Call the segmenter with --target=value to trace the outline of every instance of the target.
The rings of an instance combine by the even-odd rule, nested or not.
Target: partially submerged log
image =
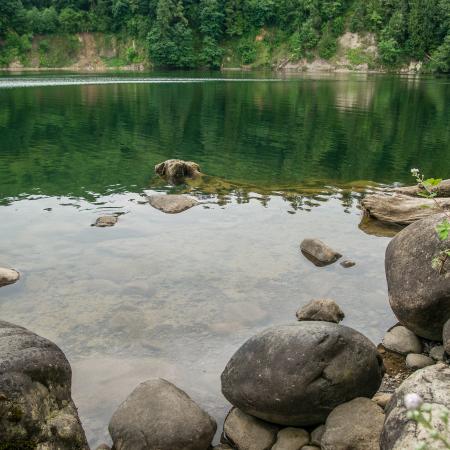
[[[441,197],[433,199],[418,197],[414,197],[397,193],[392,195],[382,194],[369,195],[362,200],[361,204],[366,214],[382,222],[390,224],[408,225],[416,221],[437,213],[442,212],[442,208],[445,210],[450,210],[450,198]],[[439,203],[439,206],[435,203]]]

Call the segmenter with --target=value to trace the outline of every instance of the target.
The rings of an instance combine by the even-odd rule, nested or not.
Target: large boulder
[[[251,415],[276,424],[295,426],[306,426],[324,423],[327,416],[335,407],[356,397],[372,397],[380,385],[383,372],[383,365],[375,347],[365,336],[350,328],[329,322],[303,321],[296,324],[272,327],[249,339],[231,358],[221,376],[223,395],[234,405]]]
[[[76,408],[71,398],[71,368],[62,351],[53,343],[23,328],[0,320],[0,448],[12,449],[69,450],[88,450],[87,441],[78,416]]]
[[[365,398],[356,398],[350,402],[340,405],[331,412],[326,421],[324,434],[321,441],[321,450],[379,450],[380,446],[380,436],[383,426],[385,416],[382,409],[372,400]]]
[[[415,372],[401,384],[394,394],[386,408],[386,418],[381,437],[381,450],[415,450],[419,444],[426,443],[433,444],[429,437],[431,432],[407,417],[407,411],[404,401],[404,395],[414,393],[420,395],[426,403],[430,404],[432,409],[432,417],[431,421],[433,428],[443,434],[446,439],[450,441],[450,429],[446,428],[440,417],[446,408],[450,410],[450,367],[442,363],[438,363]],[[429,448],[435,448],[434,444]]]
[[[207,450],[210,446],[217,427],[216,422],[205,412],[184,392],[171,383],[163,379],[153,379],[140,384],[119,407],[113,415],[109,424],[109,429],[114,445],[114,450]]]
[[[432,266],[432,261],[440,252],[448,247],[448,243],[439,239],[436,230],[436,225],[446,217],[444,214],[438,214],[414,223],[403,230],[392,239],[386,250],[385,267],[391,308],[400,322],[417,335],[434,340],[441,340],[443,325],[450,317],[450,260],[442,272]]]
[[[13,269],[5,268],[0,267],[0,287],[12,284],[19,280],[20,276],[19,272]]]
[[[182,183],[185,178],[192,178],[196,177],[200,175],[200,167],[197,163],[190,161],[185,161],[177,159],[170,159],[156,165],[155,170],[156,173],[170,182],[174,184]]]
[[[182,212],[195,206],[199,203],[195,198],[189,196],[169,194],[165,195],[155,194],[147,197],[150,205],[159,210],[166,213],[170,214],[174,214]]]

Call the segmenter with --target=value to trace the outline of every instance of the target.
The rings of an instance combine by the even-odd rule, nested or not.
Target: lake
[[[383,256],[389,237],[365,233],[360,227],[359,199],[365,192],[396,183],[411,184],[410,168],[418,167],[429,176],[450,178],[450,79],[380,75],[301,75],[245,74],[153,73],[112,75],[43,74],[0,75],[0,266],[14,267],[23,273],[19,283],[0,289],[0,318],[26,327],[58,343],[67,356],[73,369],[73,395],[91,445],[108,441],[107,425],[112,413],[141,380],[162,376],[182,388],[214,416],[220,425],[229,406],[220,394],[220,374],[231,355],[247,338],[270,325],[293,322],[297,308],[313,298],[328,297],[337,301],[347,315],[344,323],[364,333],[376,343],[395,319],[388,305]],[[204,182],[172,187],[154,175],[154,165],[171,157],[196,161],[208,176]],[[304,237],[319,237],[357,264],[348,270],[337,264],[318,269],[299,253],[299,245]],[[142,195],[157,192],[191,193],[202,204],[178,215],[167,215],[146,204]],[[120,213],[118,225],[105,229],[90,226],[100,214]]]

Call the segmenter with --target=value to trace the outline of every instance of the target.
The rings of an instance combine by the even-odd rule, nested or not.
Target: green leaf
[[[450,231],[450,222],[446,219],[443,220],[443,221],[436,226],[436,230],[441,241],[448,239]]]
[[[438,186],[442,181],[442,179],[438,178],[437,179],[433,178],[430,178],[423,181],[423,184],[427,186]]]
[[[419,194],[418,195],[424,198],[430,198],[431,194],[429,192],[425,191],[421,191],[417,193]]]

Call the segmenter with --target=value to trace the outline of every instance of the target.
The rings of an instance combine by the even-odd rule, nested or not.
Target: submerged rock
[[[17,271],[13,269],[3,268],[0,267],[0,287],[8,285],[13,284],[18,281],[20,277],[20,273]]]
[[[386,409],[386,418],[381,437],[381,450],[415,450],[420,443],[432,443],[429,430],[414,421],[407,418],[407,411],[404,401],[405,394],[415,393],[422,397],[424,401],[431,406],[432,412],[431,422],[434,429],[439,431],[445,439],[450,440],[450,429],[446,429],[440,417],[445,408],[450,409],[450,367],[442,363],[438,363],[415,372],[401,384],[394,394]]]
[[[268,423],[246,414],[237,408],[233,408],[229,413],[224,422],[224,435],[227,441],[231,443],[233,447],[239,450],[270,450],[275,441],[279,427]]]
[[[382,430],[385,417],[383,411],[376,403],[369,399],[365,398],[355,398],[354,400],[343,404],[334,409],[327,418],[325,426],[325,432],[321,441],[321,450],[342,450],[346,449],[359,450],[379,450],[380,446],[380,434]]]
[[[304,255],[313,263],[318,266],[323,266],[331,264],[338,260],[342,255],[334,250],[322,241],[318,239],[313,239],[307,238],[302,241],[300,245],[301,250]]]
[[[0,320],[0,447],[11,449],[21,449],[36,448],[48,450],[85,450],[89,449],[75,406],[71,398],[71,368],[62,351],[53,343],[21,327]]]
[[[176,195],[168,194],[166,195],[152,195],[148,196],[148,201],[150,205],[159,210],[166,213],[171,214],[179,213],[191,208],[199,204],[199,203],[195,198],[182,195]]]
[[[223,394],[232,404],[248,414],[273,423],[292,426],[305,426],[322,424],[328,415],[335,407],[356,397],[372,397],[379,388],[383,373],[382,362],[374,346],[365,336],[350,328],[329,322],[303,321],[296,324],[272,327],[250,338],[231,358],[221,376]]]
[[[416,335],[410,330],[403,326],[396,326],[388,331],[385,335],[382,342],[385,348],[392,351],[405,355],[409,353],[420,353],[422,350],[422,345],[420,341]]]
[[[92,226],[101,227],[109,227],[113,226],[117,223],[118,219],[118,217],[114,215],[104,215],[106,216],[101,216],[97,218],[95,222]]]
[[[356,263],[354,261],[350,260],[345,260],[341,262],[340,265],[345,268],[350,268],[356,265]]]
[[[436,225],[446,218],[445,214],[439,214],[417,222],[409,226],[394,237],[389,244],[386,251],[385,265],[390,304],[393,311],[400,322],[417,335],[428,339],[440,341],[442,337],[443,324],[450,318],[450,260],[442,271],[432,267],[432,262],[441,250],[445,250],[449,244],[444,241],[440,241],[436,231]]]
[[[182,183],[185,178],[192,178],[196,177],[200,175],[200,167],[197,163],[190,161],[185,161],[177,159],[171,159],[164,162],[160,163],[155,166],[155,172],[162,177],[174,184]]]
[[[296,316],[299,321],[322,321],[338,323],[343,320],[345,316],[343,312],[339,306],[334,300],[328,299],[316,299],[312,300],[297,311]]]
[[[184,392],[168,381],[161,379],[155,379],[141,383],[118,408],[112,417],[109,425],[109,429],[114,445],[114,450],[208,450],[217,427],[216,422],[205,412]]]

